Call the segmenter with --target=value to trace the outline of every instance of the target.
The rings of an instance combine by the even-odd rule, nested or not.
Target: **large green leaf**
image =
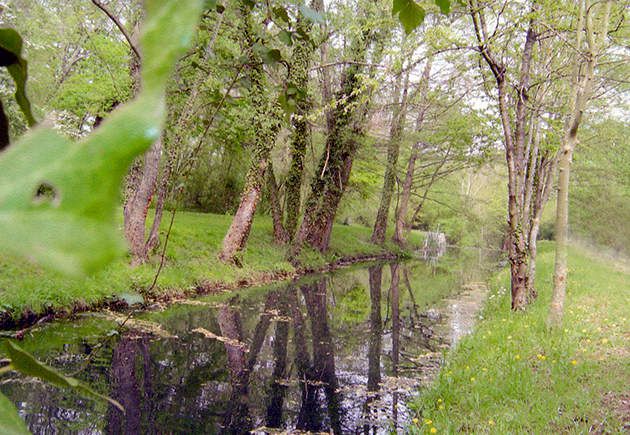
[[[30,433],[21,417],[19,415],[15,407],[7,397],[0,393],[0,433],[4,435],[21,435],[30,434]]]
[[[404,30],[408,34],[417,28],[424,20],[426,14],[425,10],[421,7],[413,0],[393,0],[393,4],[392,13],[394,16],[398,15],[399,20],[403,26]]]
[[[392,13],[394,16],[398,15],[399,20],[407,34],[413,32],[424,20],[426,13],[424,9],[413,0],[393,0],[392,7]],[[451,0],[435,0],[435,4],[439,7],[442,13],[447,14],[449,13],[451,5]]]
[[[0,28],[0,66],[5,66],[8,70],[14,81],[16,87],[15,98],[26,119],[29,126],[33,126],[35,122],[32,112],[30,103],[26,95],[26,84],[28,75],[27,70],[27,62],[22,56],[22,50],[23,42],[21,37],[18,32],[10,28]]]
[[[91,272],[105,265],[124,252],[124,245],[116,225],[115,215],[119,201],[120,184],[134,158],[143,152],[159,137],[165,115],[164,94],[168,77],[174,64],[191,42],[203,1],[149,0],[145,2],[147,14],[141,39],[142,63],[142,91],[135,99],[114,112],[99,128],[82,141],[75,143],[63,138],[50,128],[36,128],[0,154],[0,248],[71,274]]]
[[[36,377],[50,384],[63,388],[71,388],[81,395],[107,401],[119,409],[123,412],[125,411],[123,406],[115,400],[96,392],[86,385],[74,378],[63,375],[54,369],[36,360],[33,356],[11,341],[6,341],[6,351],[11,361],[10,366],[12,369],[28,376]]]

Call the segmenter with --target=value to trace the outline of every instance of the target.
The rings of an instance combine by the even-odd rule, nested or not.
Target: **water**
[[[186,301],[161,311],[134,316],[122,329],[116,326],[122,315],[87,315],[78,321],[54,323],[32,334],[22,345],[47,363],[88,382],[99,391],[119,401],[126,409],[126,415],[107,405],[17,375],[2,379],[0,390],[14,402],[34,433],[128,434],[149,433],[271,433],[289,431],[352,433],[401,431],[413,416],[409,404],[422,384],[429,382],[438,371],[443,352],[470,330],[485,292],[484,284],[471,282],[469,271],[454,271],[418,262],[361,267],[306,279],[299,282]]]

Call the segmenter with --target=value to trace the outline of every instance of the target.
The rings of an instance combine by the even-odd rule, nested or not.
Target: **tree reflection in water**
[[[21,405],[30,428],[35,433],[81,432],[86,434],[99,433],[244,433],[265,427],[277,430],[346,433],[387,433],[404,428],[410,416],[405,400],[417,390],[417,378],[439,367],[439,349],[441,342],[436,336],[438,322],[422,310],[426,305],[420,284],[426,275],[434,286],[437,280],[426,267],[419,272],[404,265],[371,265],[371,267],[251,293],[244,292],[219,305],[202,301],[172,307],[161,313],[149,313],[144,317],[160,324],[172,336],[162,337],[134,328],[118,337],[107,340],[102,329],[87,336],[73,332],[76,324],[64,330],[59,324],[59,342],[69,344],[50,352],[46,361],[68,373],[75,371],[89,352],[81,343],[105,343],[96,359],[77,375],[125,405],[126,415],[101,403],[88,401],[45,386],[15,382],[1,384],[2,392]],[[199,333],[201,327],[209,334]]]

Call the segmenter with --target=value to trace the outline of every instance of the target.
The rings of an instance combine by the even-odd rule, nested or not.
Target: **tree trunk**
[[[294,44],[287,86],[295,88],[297,101],[295,114],[291,117],[292,129],[290,149],[291,161],[286,181],[285,207],[286,213],[286,230],[290,239],[293,240],[298,225],[301,203],[301,190],[303,178],[303,163],[307,146],[311,140],[311,129],[307,118],[310,113],[312,104],[308,90],[309,70],[314,48],[312,42],[298,37]],[[298,17],[297,29],[309,35],[312,28],[311,21],[303,17],[301,12]],[[314,0],[310,3],[312,8],[321,12],[324,6],[321,1]]]
[[[144,163],[140,175],[138,183],[124,207],[124,224],[125,236],[128,242],[132,258],[131,261],[132,266],[144,263],[147,259],[148,253],[145,241],[146,231],[146,218],[151,201],[155,192],[159,171],[159,167],[162,151],[162,140],[158,139],[145,154]]]
[[[550,310],[549,322],[553,325],[559,325],[562,321],[563,310],[566,291],[567,273],[567,252],[568,230],[568,197],[570,173],[570,168],[573,150],[576,143],[576,138],[572,136],[571,140],[564,144],[559,156],[558,171],[558,183],[557,206],[555,226],[555,242],[556,248],[554,270],[554,285]]]
[[[282,221],[282,209],[281,209],[278,197],[278,188],[272,164],[270,162],[267,171],[267,178],[268,180],[267,187],[269,198],[272,217],[274,242],[279,245],[283,245],[289,241],[289,234],[285,228]]]
[[[507,67],[495,57],[489,46],[488,35],[484,13],[475,0],[469,0],[469,10],[471,14],[481,57],[488,65],[496,81],[499,111],[503,130],[505,154],[508,171],[508,255],[510,263],[512,310],[522,310],[526,307],[529,272],[526,234],[522,225],[522,218],[524,214],[524,199],[525,173],[528,157],[525,152],[526,124],[527,114],[531,107],[528,94],[532,55],[537,36],[534,29],[536,24],[535,15],[530,18],[520,61],[519,81],[516,91],[516,103],[514,129],[512,124],[511,111],[507,101],[507,93],[508,85],[506,75]],[[532,2],[532,14],[538,9],[536,2]]]
[[[395,105],[390,132],[387,154],[387,162],[385,170],[382,192],[379,206],[371,238],[372,243],[379,244],[383,244],[385,239],[392,195],[394,191],[396,179],[398,159],[400,150],[400,141],[403,130],[407,112],[407,99],[409,80],[409,73],[412,68],[408,68],[405,77],[401,92],[400,80],[402,73],[399,77],[399,81],[394,92]]]
[[[398,245],[402,247],[406,244],[406,232],[408,227],[407,220],[408,207],[412,189],[415,166],[422,144],[420,141],[413,145],[408,163],[404,183],[396,212],[395,227],[393,241]],[[420,131],[423,125],[426,112],[428,108],[427,97],[429,87],[430,73],[432,65],[432,58],[428,57],[423,72],[419,89],[420,95],[420,102],[421,106],[416,119],[415,131]]]
[[[595,6],[599,3],[593,3],[589,0],[579,2],[579,15],[576,30],[576,47],[578,51],[574,65],[571,105],[572,112],[566,125],[562,148],[558,160],[558,183],[557,206],[555,228],[556,246],[554,270],[554,285],[548,320],[549,327],[559,327],[562,322],[567,283],[567,255],[568,233],[569,188],[570,172],[573,152],[578,142],[578,132],[590,93],[591,85],[601,48],[607,36],[612,1],[608,0],[603,5],[604,9],[600,22],[602,27],[598,29],[593,29],[593,16],[596,12]],[[582,47],[583,32],[586,39],[587,47],[585,52],[580,51]]]
[[[407,228],[406,219],[413,181],[413,177],[415,169],[415,163],[417,159],[421,145],[422,143],[418,142],[413,145],[407,167],[407,168],[398,207],[396,214],[395,227],[393,238],[393,240],[398,246],[403,247],[406,245],[406,230]]]
[[[252,17],[246,6],[242,6],[241,15],[242,31],[247,48],[250,67],[251,92],[250,96],[255,113],[253,121],[254,129],[256,133],[250,167],[247,173],[245,187],[241,195],[240,202],[229,229],[223,240],[222,248],[218,258],[222,261],[239,263],[235,255],[244,248],[247,242],[256,209],[260,199],[265,173],[270,157],[270,153],[274,143],[278,127],[278,118],[274,104],[269,99],[261,58],[254,49],[256,42],[251,21]]]
[[[161,136],[149,149],[145,154],[143,160],[137,159],[131,166],[126,182],[126,191],[123,209],[124,232],[131,256],[131,265],[135,266],[146,262],[148,258],[148,251],[146,241],[146,218],[150,204],[156,189],[163,146],[163,139]],[[130,66],[132,89],[131,95],[135,96],[140,91],[141,83],[141,69],[142,61],[138,54],[134,41],[138,40],[140,34],[139,21],[135,26],[128,40],[133,50]]]

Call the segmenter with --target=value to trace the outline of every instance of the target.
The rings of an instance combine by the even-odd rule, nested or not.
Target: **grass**
[[[536,302],[523,313],[511,313],[509,307],[509,275],[505,270],[496,278],[477,327],[473,334],[463,340],[446,358],[445,366],[433,385],[423,392],[415,404],[417,419],[409,429],[411,433],[454,433],[459,431],[475,433],[621,433],[625,431],[622,420],[628,418],[628,400],[630,380],[628,337],[629,326],[630,274],[619,264],[601,259],[591,252],[575,247],[570,250],[569,283],[563,328],[551,331],[544,325],[551,295],[554,251],[552,242],[540,243],[537,286],[540,294]]]
[[[286,248],[275,245],[272,241],[271,219],[264,216],[256,216],[247,247],[243,253],[241,268],[219,263],[217,256],[222,240],[231,222],[232,216],[186,212],[179,212],[176,217],[167,248],[165,265],[150,296],[179,293],[208,282],[234,285],[244,280],[255,281],[270,272],[294,272],[294,268],[286,259]],[[0,259],[0,312],[4,311],[17,318],[30,311],[37,314],[50,310],[64,309],[78,305],[90,305],[112,298],[125,298],[138,293],[145,295],[154,278],[159,258],[155,257],[147,264],[134,268],[128,267],[129,258],[121,259],[95,275],[79,279],[72,279],[21,260],[4,257]],[[363,226],[334,226],[329,253],[324,256],[316,252],[305,250],[301,259],[304,266],[315,267],[322,266],[338,258],[357,255],[381,253],[385,250],[396,250],[392,244],[382,248],[368,242],[372,230]],[[421,233],[411,233],[410,245],[420,245]]]

